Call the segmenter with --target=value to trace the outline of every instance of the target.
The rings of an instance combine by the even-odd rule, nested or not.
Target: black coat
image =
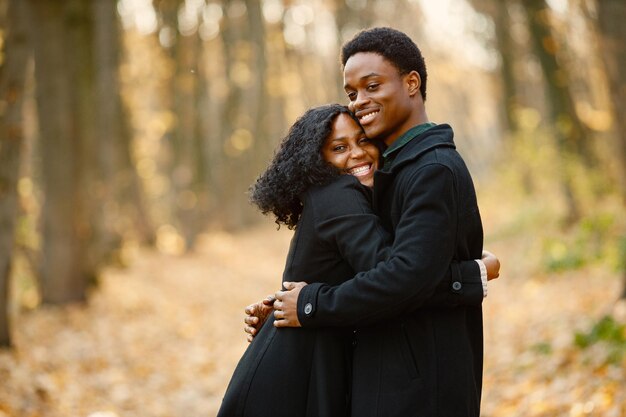
[[[324,329],[275,329],[272,318],[268,320],[245,352],[236,369],[226,392],[218,417],[247,416],[251,417],[348,416],[352,330],[344,328]],[[370,269],[376,265],[377,260],[385,258],[388,236],[371,210],[370,192],[353,177],[345,175],[326,186],[312,188],[303,199],[304,210],[291,242],[282,281],[301,281],[337,284],[354,275],[355,271]]]
[[[225,394],[218,417],[248,416],[253,417],[349,416],[350,375],[353,334],[353,328],[297,329],[276,329],[271,318],[262,328],[241,358]],[[304,197],[304,210],[291,243],[282,281],[305,281],[313,283],[339,284],[359,271],[371,269],[389,253],[389,237],[372,211],[370,190],[360,184],[353,176],[344,175],[328,185],[311,189]],[[468,302],[476,304],[482,300],[482,290],[478,291],[481,282],[477,266],[471,273],[476,291],[460,297],[450,291],[450,279],[437,290],[433,302],[444,304],[456,303],[458,298],[463,298]]]
[[[389,258],[371,270],[357,274],[354,278],[338,286],[315,284],[304,287],[298,301],[298,315],[304,328],[358,325],[354,358],[352,415],[356,417],[383,416],[455,417],[479,415],[482,380],[482,362],[483,354],[481,305],[460,304],[455,307],[423,307],[425,302],[444,281],[451,262],[479,258],[482,252],[483,232],[472,179],[462,159],[455,149],[452,130],[448,125],[441,125],[430,129],[407,144],[399,153],[391,169],[378,171],[375,176],[374,207],[384,225],[394,231],[394,239]],[[470,287],[462,282],[454,286],[462,296]],[[458,268],[452,275],[459,277]]]

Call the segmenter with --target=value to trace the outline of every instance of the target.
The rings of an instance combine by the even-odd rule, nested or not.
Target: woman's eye
[[[338,145],[340,146],[335,146],[333,149],[333,151],[338,152],[345,150],[346,146],[344,145]]]
[[[365,137],[364,137],[359,140],[359,143],[366,144],[371,142],[369,138]]]

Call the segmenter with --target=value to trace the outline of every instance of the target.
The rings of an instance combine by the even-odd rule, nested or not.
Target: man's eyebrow
[[[379,76],[380,74],[373,72],[372,73],[365,75],[360,78],[361,80],[376,76]]]
[[[370,73],[365,75],[361,77],[360,76],[360,80],[364,80],[373,77],[380,76],[380,74],[373,72]],[[344,84],[344,89],[348,88],[349,86],[348,84]]]

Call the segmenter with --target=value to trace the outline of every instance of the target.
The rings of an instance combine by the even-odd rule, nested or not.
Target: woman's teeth
[[[371,167],[371,165],[365,165],[357,167],[356,167],[349,170],[349,172],[351,175],[358,176],[366,173],[370,171]]]

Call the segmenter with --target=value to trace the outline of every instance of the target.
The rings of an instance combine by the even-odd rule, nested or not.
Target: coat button
[[[461,282],[455,281],[452,285],[453,290],[458,291],[462,288],[462,286]]]
[[[311,314],[313,308],[311,303],[307,303],[304,308],[304,313],[307,315]]]

